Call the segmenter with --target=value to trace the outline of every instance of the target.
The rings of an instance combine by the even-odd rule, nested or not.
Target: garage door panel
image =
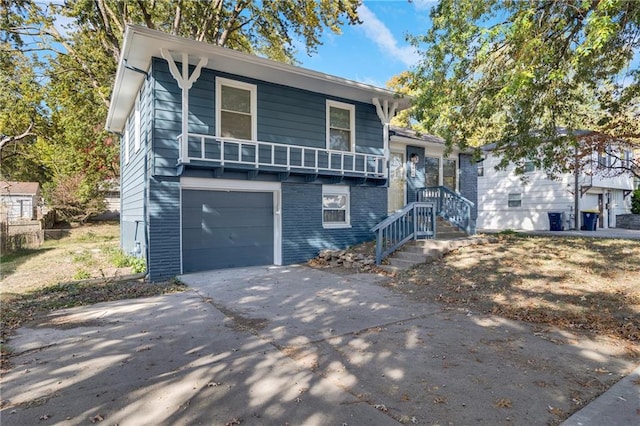
[[[265,265],[273,263],[273,258],[266,255],[246,257],[245,255],[247,247],[237,247],[235,248],[225,248],[205,251],[199,250],[186,250],[183,256],[183,268],[185,272],[192,272],[217,269],[243,267]]]
[[[182,203],[183,272],[193,272],[202,270],[273,264],[274,258],[274,236],[273,193],[237,192],[194,190],[183,190]]]

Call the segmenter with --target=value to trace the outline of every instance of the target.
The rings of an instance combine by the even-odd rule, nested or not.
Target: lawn
[[[130,276],[133,268],[128,265],[130,260],[119,248],[119,224],[114,222],[79,225],[51,232],[54,238],[48,240],[38,249],[21,250],[1,257],[0,301],[2,305],[0,312],[0,337],[5,342],[6,335],[26,322],[57,309],[115,300],[156,295],[180,290],[184,288],[178,281],[172,281],[152,284],[140,279],[120,280],[116,278]]]
[[[640,342],[640,241],[615,239],[524,236],[520,235],[501,235],[497,243],[463,248],[452,252],[439,261],[420,265],[392,278],[388,285],[416,300],[437,301],[447,308],[494,314],[508,318],[624,339],[636,348]]]

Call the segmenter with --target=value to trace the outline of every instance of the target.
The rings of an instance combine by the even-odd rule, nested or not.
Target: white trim
[[[130,158],[130,150],[129,146],[130,142],[130,135],[129,128],[130,120],[127,120],[123,137],[123,147],[125,152],[124,153],[124,161],[125,165],[129,164]]]
[[[257,141],[257,86],[253,84],[238,81],[221,77],[216,77],[215,98],[216,131],[216,136],[222,137],[221,132],[221,87],[226,86],[246,90],[250,92],[251,136],[250,140]]]
[[[181,177],[180,182],[181,191],[180,192],[182,197],[182,190],[201,190],[224,191],[253,192],[273,192],[274,242],[274,257],[273,261],[275,265],[282,265],[282,196],[281,183],[277,182],[247,181],[188,177]],[[180,251],[182,256],[182,233],[180,239]],[[180,217],[180,228],[182,231],[182,217]],[[180,211],[182,211],[182,198],[180,204]],[[181,271],[182,269],[182,257],[181,258]]]
[[[342,185],[322,184],[322,203],[324,200],[324,195],[346,195],[347,199],[346,201],[345,222],[343,223],[324,223],[324,207],[321,203],[322,219],[322,224],[324,229],[351,228],[350,215],[350,206],[351,202],[350,191],[350,186],[346,185]]]
[[[134,150],[136,153],[140,150],[141,144],[141,123],[140,100],[140,94],[138,94],[135,104],[134,111]]]
[[[326,102],[326,149],[333,149],[330,145],[330,108],[332,107],[350,111],[350,143],[349,152],[355,152],[356,137],[355,114],[355,105],[336,101],[327,99]]]

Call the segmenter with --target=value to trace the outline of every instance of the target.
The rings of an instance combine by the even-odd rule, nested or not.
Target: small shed
[[[40,191],[40,186],[38,182],[28,182],[0,181],[0,205],[4,216],[5,214],[9,222],[17,222],[27,220],[34,220],[38,219],[41,196]]]

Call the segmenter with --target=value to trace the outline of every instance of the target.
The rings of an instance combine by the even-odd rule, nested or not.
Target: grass
[[[620,338],[635,344],[640,343],[640,242],[631,240],[554,237],[537,237],[501,234],[498,243],[481,246],[470,246],[450,253],[438,262],[420,265],[393,278],[389,285],[415,299],[441,302],[449,308],[492,314],[511,319]]]
[[[109,301],[150,296],[185,290],[179,281],[149,283],[139,279],[119,280],[114,278],[144,271],[144,262],[123,253],[119,247],[119,223],[112,222],[77,226],[55,232],[56,239],[47,240],[41,248],[18,251],[1,257],[2,269],[0,300],[3,306],[0,312],[0,333],[3,343],[12,331],[24,324],[58,309]],[[7,351],[3,344],[2,352]]]

